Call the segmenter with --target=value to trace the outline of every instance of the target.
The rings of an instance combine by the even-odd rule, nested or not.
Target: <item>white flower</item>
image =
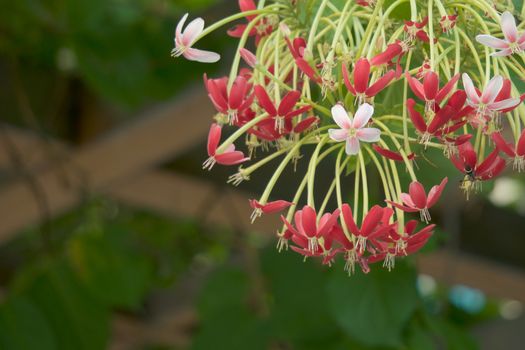
[[[200,34],[203,32],[204,26],[204,20],[201,18],[196,18],[187,25],[184,31],[181,31],[189,14],[186,13],[179,22],[176,28],[174,41],[175,43],[175,47],[171,52],[172,57],[176,57],[183,55],[186,59],[206,63],[212,63],[216,62],[220,59],[220,55],[214,52],[196,49],[191,47]]]
[[[468,74],[464,73],[462,76],[463,80],[463,85],[468,98],[467,103],[476,109],[478,115],[484,115],[514,107],[521,103],[520,98],[509,98],[496,101],[496,100],[502,89],[504,80],[501,76],[495,76],[488,82],[480,96]]]
[[[501,21],[500,19],[501,26],[505,39],[501,39],[488,35],[477,35],[476,40],[480,43],[489,47],[499,50],[499,51],[492,53],[491,56],[507,56],[515,53],[519,53],[525,50],[525,33],[519,34],[517,28],[515,20],[513,16],[510,12],[506,11],[501,16]]]
[[[378,128],[368,128],[364,127],[368,122],[374,113],[374,109],[369,103],[365,103],[360,105],[353,118],[347,112],[342,105],[338,104],[332,107],[331,111],[333,119],[341,129],[329,129],[328,131],[331,139],[338,142],[346,141],[346,146],[345,150],[348,155],[357,155],[360,149],[360,141],[365,142],[375,142],[379,141],[381,132]]]

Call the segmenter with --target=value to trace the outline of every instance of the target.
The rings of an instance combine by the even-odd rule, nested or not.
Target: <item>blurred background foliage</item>
[[[278,254],[273,247],[273,237],[206,226],[203,219],[168,218],[88,195],[81,207],[41,227],[25,232],[0,248],[0,282],[3,291],[0,306],[0,349],[18,350],[35,349],[106,349],[112,342],[112,321],[116,314],[147,321],[153,314],[152,300],[158,291],[172,288],[189,289],[191,307],[196,308],[198,324],[189,331],[192,349],[414,349],[474,349],[477,345],[467,330],[472,326],[497,316],[496,301],[484,300],[472,306],[472,290],[459,291],[459,300],[445,287],[428,288],[428,280],[418,275],[412,261],[401,263],[390,273],[376,267],[367,277],[359,273],[349,279],[338,264],[330,269],[290,253]],[[185,12],[202,15],[209,23],[237,9],[235,1],[201,0],[26,0],[12,1],[2,0],[0,15],[0,74],[5,83],[0,86],[0,100],[3,121],[77,144],[85,142],[138,111],[174,96],[190,85],[199,83],[204,69],[213,74],[222,71],[219,65],[204,66],[169,57],[175,24]],[[234,42],[221,32],[206,38],[203,47],[226,54]],[[198,169],[197,158],[190,155],[177,160],[167,168]],[[437,183],[444,175],[427,166],[428,181]],[[175,349],[166,343],[144,344],[144,349]],[[191,288],[195,274],[198,281],[195,291]],[[447,161],[439,167],[451,169]],[[438,235],[433,244],[445,239]]]

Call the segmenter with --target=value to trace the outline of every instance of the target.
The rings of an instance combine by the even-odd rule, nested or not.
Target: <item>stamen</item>
[[[210,157],[203,162],[202,169],[208,169],[206,170],[210,171],[216,163],[216,159],[212,156],[213,157]]]

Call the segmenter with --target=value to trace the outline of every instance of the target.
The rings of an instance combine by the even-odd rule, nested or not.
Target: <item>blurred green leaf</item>
[[[55,337],[47,321],[39,310],[31,301],[24,297],[18,296],[8,297],[0,307],[0,348],[11,350],[26,350],[30,349],[49,350],[57,349]]]
[[[125,232],[113,231],[103,232],[95,228],[94,230],[77,235],[68,242],[68,257],[79,279],[87,290],[108,306],[135,309],[140,305],[144,296],[148,290],[152,279],[152,266],[145,256],[126,247],[130,235]]]
[[[439,336],[443,340],[445,344],[445,348],[449,350],[472,350],[479,349],[475,341],[469,334],[452,323],[442,319],[434,318],[428,318],[428,322],[431,330]]]
[[[109,314],[107,309],[89,294],[76,279],[72,271],[63,259],[43,261],[36,266],[29,267],[20,273],[14,287],[15,293],[25,296],[40,310],[47,321],[55,336],[58,349],[68,350],[73,349],[84,350],[103,349],[106,345],[109,333]]]
[[[416,271],[405,263],[397,263],[395,269],[390,272],[377,266],[368,274],[358,273],[350,278],[342,273],[334,273],[327,286],[331,311],[340,327],[351,337],[366,345],[373,346],[400,346],[402,342],[402,333],[407,322],[417,306],[418,298],[416,287]]]

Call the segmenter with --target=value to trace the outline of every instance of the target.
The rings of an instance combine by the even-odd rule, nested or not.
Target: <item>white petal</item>
[[[337,125],[343,129],[348,129],[350,126],[352,122],[352,118],[349,116],[347,112],[341,104],[335,104],[331,109],[331,113],[333,118]]]
[[[505,49],[509,47],[509,43],[507,41],[494,37],[490,35],[477,35],[476,38],[477,41],[482,44],[490,47],[496,49]]]
[[[178,23],[176,27],[175,34],[175,42],[177,46],[182,45],[182,29],[186,20],[188,16],[188,13],[186,13],[181,19]]]
[[[375,142],[379,141],[381,133],[380,129],[374,128],[361,128],[363,129],[359,129],[356,133],[357,138],[361,141],[368,142]]]
[[[499,93],[501,89],[503,86],[503,78],[500,76],[495,76],[490,80],[485,88],[484,87],[483,93],[481,97],[481,102],[485,104],[489,104],[493,102]]]
[[[348,130],[346,129],[329,129],[328,132],[331,139],[338,142],[344,141],[348,136]]]
[[[214,52],[202,50],[191,48],[189,48],[183,52],[184,57],[189,60],[196,61],[204,63],[212,63],[216,62],[220,59],[220,55]]]
[[[462,79],[464,88],[467,95],[470,101],[475,104],[479,104],[479,96],[475,88],[471,79],[468,74],[464,73],[463,72]]]
[[[510,12],[506,11],[502,14],[501,19],[501,25],[502,31],[506,39],[510,42],[515,42],[517,39],[517,29],[514,17],[513,16]]]
[[[204,28],[204,21],[203,19],[199,17],[190,22],[186,28],[185,29],[182,35],[183,39],[183,44],[186,46],[191,46],[194,42],[197,37],[201,34]]]
[[[352,127],[356,129],[359,129],[366,125],[372,116],[374,112],[374,107],[367,103],[365,103],[360,106],[359,107],[355,114],[353,124],[352,122]]]
[[[489,105],[488,106],[489,109],[495,111],[501,110],[514,107],[520,104],[521,103],[521,99],[517,98],[510,98],[508,99],[493,103]]]
[[[351,137],[347,139],[346,144],[345,150],[347,155],[355,155],[359,153],[360,146],[359,141],[356,137]]]

